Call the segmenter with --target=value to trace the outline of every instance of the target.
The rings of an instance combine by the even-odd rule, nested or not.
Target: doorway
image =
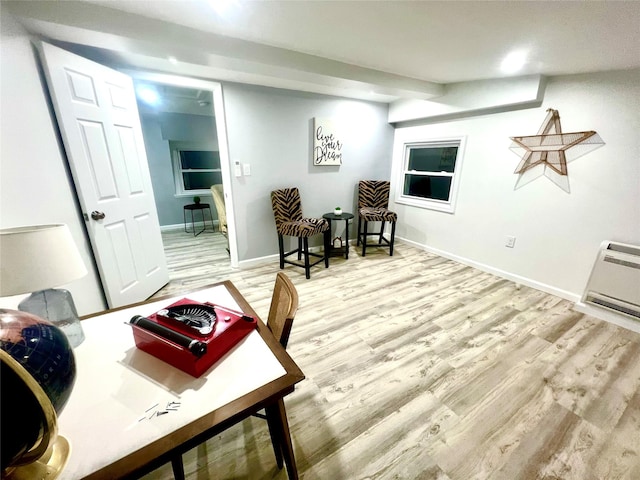
[[[134,81],[141,123],[160,223],[163,230],[175,231],[183,227],[184,205],[194,203],[194,197],[200,197],[202,202],[210,204],[212,214],[216,212],[211,194],[210,186],[218,182],[223,185],[226,206],[228,254],[220,258],[232,267],[237,267],[238,263],[233,214],[230,168],[221,85],[219,83],[177,76],[137,71],[125,71]],[[200,152],[212,161],[201,170],[183,170],[179,156],[187,150],[193,152]],[[212,242],[217,245],[221,242]]]

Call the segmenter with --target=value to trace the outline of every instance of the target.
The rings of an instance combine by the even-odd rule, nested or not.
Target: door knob
[[[92,213],[91,211],[91,218],[94,220],[100,220],[105,218],[105,214],[102,212],[97,211],[93,211]]]

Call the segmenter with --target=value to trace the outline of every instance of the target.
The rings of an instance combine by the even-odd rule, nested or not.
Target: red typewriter
[[[136,315],[129,322],[133,329],[133,335],[137,348],[157,357],[166,362],[195,377],[199,377],[254,329],[257,324],[256,319],[240,312],[209,303],[200,303],[185,298],[147,317]]]

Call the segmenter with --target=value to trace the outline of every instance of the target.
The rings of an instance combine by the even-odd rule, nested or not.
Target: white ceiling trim
[[[443,85],[278,48],[200,31],[177,25],[170,25],[160,21],[94,5],[70,2],[17,2],[9,9],[29,32],[52,41],[68,43],[76,53],[100,57],[101,61],[120,68],[137,68],[157,70],[174,74],[260,85],[371,100],[388,103],[399,98],[431,99],[444,93]],[[177,65],[168,60],[170,55],[178,59]]]

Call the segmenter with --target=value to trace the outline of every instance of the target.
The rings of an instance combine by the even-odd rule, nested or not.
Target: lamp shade
[[[0,296],[7,296],[38,291],[66,284],[87,274],[85,266],[67,225],[61,224],[53,224],[0,229]]]

